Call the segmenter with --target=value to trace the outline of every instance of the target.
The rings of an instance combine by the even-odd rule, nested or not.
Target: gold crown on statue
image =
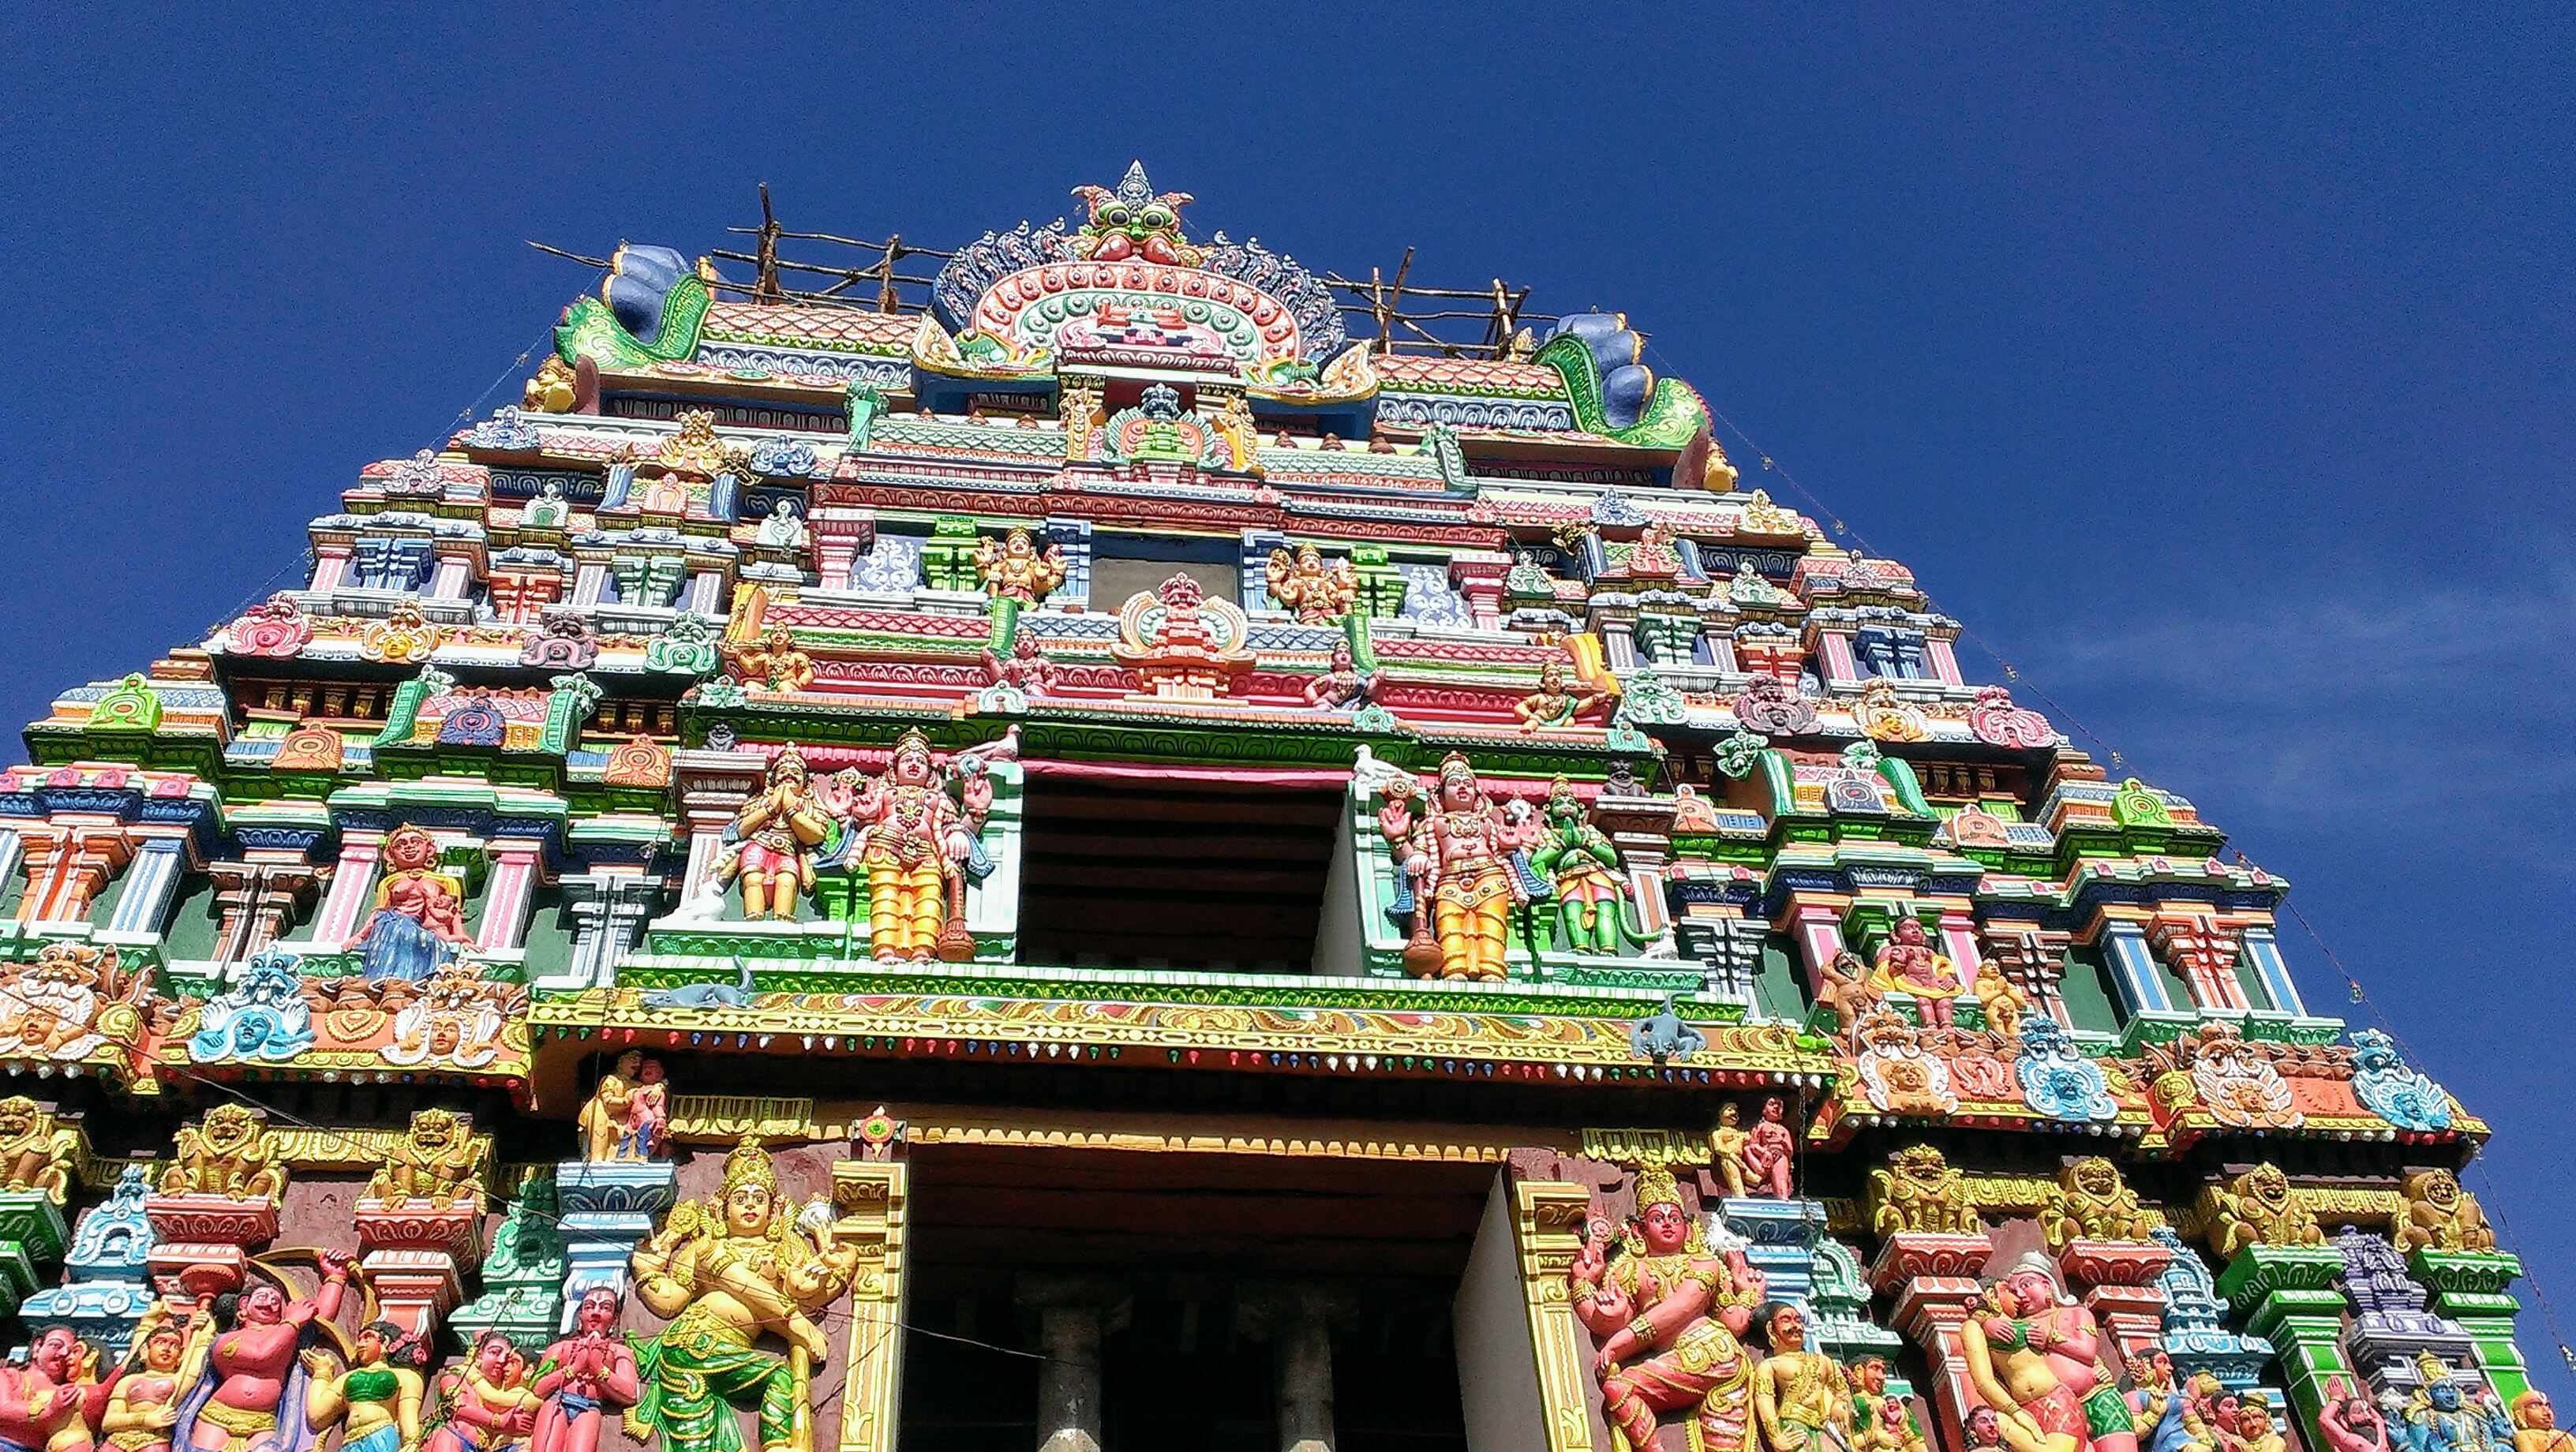
[[[1476,785],[1475,773],[1467,757],[1453,750],[1445,756],[1440,765],[1438,774],[1440,783],[1445,786],[1455,781],[1471,785]]]
[[[735,1190],[747,1184],[761,1186],[774,1198],[779,1191],[779,1182],[769,1155],[756,1137],[746,1135],[726,1157],[722,1185],[722,1195],[729,1198]]]
[[[892,749],[892,757],[898,759],[910,754],[926,760],[931,756],[932,748],[926,735],[917,728],[908,728],[897,739]]]
[[[1657,1167],[1640,1171],[1636,1179],[1635,1198],[1635,1211],[1641,1215],[1653,1205],[1667,1204],[1680,1208],[1686,1208],[1675,1177],[1669,1169]]]

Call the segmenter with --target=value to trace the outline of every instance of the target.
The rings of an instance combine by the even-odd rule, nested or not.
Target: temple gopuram
[[[618,248],[508,405],[416,453],[364,464],[310,529],[309,574],[146,668],[62,692],[0,790],[0,1302],[21,1352],[0,1370],[0,1452],[964,1452],[1644,1452],[2570,1452],[2511,1335],[2519,1270],[2457,1178],[2487,1129],[2391,1043],[2304,1003],[2276,921],[2286,889],[2175,793],[2106,769],[2000,683],[1971,679],[1920,585],[1738,477],[1695,390],[1654,370],[1624,313],[1533,314],[1525,292],[1350,279],[1191,225],[1139,165],[1058,220],[938,250],[757,227],[752,252]]]

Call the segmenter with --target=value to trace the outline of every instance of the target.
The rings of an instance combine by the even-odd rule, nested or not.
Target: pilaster
[[[570,1331],[571,1318],[583,1294],[596,1287],[608,1288],[624,1300],[631,1290],[630,1254],[653,1230],[655,1219],[675,1204],[677,1172],[673,1165],[661,1162],[625,1161],[598,1163],[567,1161],[557,1165],[556,1186],[568,1266],[560,1331]]]
[[[1984,1292],[1978,1274],[1994,1252],[1988,1236],[1900,1230],[1887,1237],[1869,1271],[1870,1283],[1880,1294],[1892,1298],[1891,1317],[1897,1328],[1922,1348],[1933,1372],[1933,1399],[1947,1434],[1947,1445],[1963,1445],[1962,1420],[1967,1409],[1980,1404],[1969,1384],[1960,1349],[1960,1335],[1972,1307]]]
[[[833,1204],[839,1215],[834,1234],[840,1243],[859,1247],[859,1267],[852,1284],[838,1446],[841,1452],[884,1452],[894,1446],[899,1421],[906,1277],[904,1259],[909,1213],[906,1166],[899,1162],[840,1161],[833,1165]]]
[[[1567,1279],[1591,1210],[1591,1192],[1581,1185],[1552,1181],[1517,1181],[1512,1184],[1515,1243],[1518,1251],[1549,1452],[1591,1452],[1594,1446],[1586,1392],[1590,1342],[1569,1301]]]

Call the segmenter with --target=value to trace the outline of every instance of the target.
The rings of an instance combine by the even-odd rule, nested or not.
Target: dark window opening
[[[1032,964],[1304,973],[1312,962],[1341,795],[1330,791],[1268,789],[1202,781],[1142,781],[1033,776],[1027,786],[1022,868],[1020,958]]]

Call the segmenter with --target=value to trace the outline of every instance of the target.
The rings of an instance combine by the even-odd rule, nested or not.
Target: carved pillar
[[[569,1331],[582,1296],[595,1287],[605,1287],[624,1299],[631,1290],[630,1254],[652,1232],[655,1219],[671,1208],[676,1198],[676,1168],[669,1163],[633,1161],[591,1163],[576,1160],[558,1163],[556,1186],[569,1271],[564,1288],[561,1331]]]
[[[217,906],[220,914],[218,960],[227,963],[243,961],[286,934],[316,894],[320,873],[314,866],[298,861],[254,861],[209,863],[206,870],[215,884]]]
[[[339,951],[356,932],[373,904],[384,834],[381,830],[343,829],[338,863],[315,923],[312,942],[317,951]]]
[[[1791,933],[1800,948],[1810,990],[1821,988],[1823,971],[1845,947],[1840,920],[1849,898],[1796,892],[1781,927]]]
[[[2281,955],[2273,925],[2267,916],[2260,921],[2249,924],[2239,931],[2242,951],[2255,968],[2258,977],[2265,987],[2275,1008],[2303,1017],[2306,1011],[2295,981]]]
[[[1926,639],[1924,647],[1926,661],[1934,677],[1943,683],[1954,686],[1963,685],[1964,681],[1956,656],[1954,644],[1951,640],[1934,637]]]
[[[238,1290],[242,1285],[250,1251],[273,1240],[278,1230],[278,1206],[270,1201],[209,1194],[149,1195],[143,1205],[155,1240],[146,1264],[162,1296],[193,1296]]]
[[[1015,1289],[1018,1303],[1039,1311],[1040,1350],[1048,1359],[1039,1372],[1039,1452],[1100,1452],[1102,1431],[1101,1348],[1105,1336],[1123,1322],[1127,1309],[1124,1283],[1103,1278],[1023,1276]]]
[[[2095,1316],[2125,1357],[2161,1340],[2166,1300],[2159,1279],[2174,1252],[2155,1241],[2102,1241],[2078,1239],[2068,1242],[2059,1254],[2059,1265],[2069,1288]]]
[[[326,593],[339,589],[347,580],[352,560],[352,545],[345,540],[326,543],[317,541],[313,551],[314,569],[309,586],[313,592]]]
[[[1892,1316],[1897,1328],[1924,1349],[1933,1374],[1933,1396],[1946,1434],[1945,1445],[1963,1446],[1962,1419],[1967,1409],[1983,1404],[1969,1385],[1959,1346],[1960,1332],[1983,1289],[1977,1275],[1994,1251],[1987,1236],[1901,1230],[1887,1237],[1869,1271],[1870,1284],[1882,1295],[1892,1297]]]
[[[1633,595],[1621,594],[1599,594],[1590,598],[1587,624],[1602,640],[1605,665],[1614,671],[1634,670],[1639,664],[1634,634],[1638,613]]]
[[[1815,1272],[1815,1248],[1827,1214],[1821,1200],[1732,1197],[1720,1200],[1717,1218],[1731,1231],[1747,1240],[1746,1259],[1763,1274],[1768,1298],[1810,1306]]]
[[[1791,636],[1770,634],[1768,628],[1739,627],[1735,635],[1735,649],[1745,671],[1757,675],[1768,675],[1795,690],[1800,686],[1805,651],[1799,641]]]
[[[492,873],[475,944],[483,950],[508,950],[520,946],[542,867],[543,841],[523,838],[502,838],[491,843]]]
[[[1282,1452],[1333,1452],[1337,1442],[1333,1404],[1333,1368],[1329,1317],[1335,1307],[1332,1297],[1321,1287],[1299,1284],[1274,1285],[1248,1284],[1237,1288],[1238,1325],[1270,1343],[1273,1358],[1274,1394],[1277,1410],[1277,1443]]]
[[[2529,1371],[2514,1341],[2514,1318],[2520,1303],[2507,1289],[2523,1270],[2516,1256],[2500,1252],[2439,1251],[2427,1248],[2414,1251],[2407,1259],[2415,1281],[2433,1292],[2432,1307],[2455,1324],[2470,1338],[2469,1353],[2506,1406],[2530,1386]]]
[[[477,1196],[437,1209],[424,1200],[359,1199],[353,1213],[362,1266],[380,1301],[381,1317],[429,1339],[436,1333],[441,1317],[459,1301],[464,1273],[480,1263],[483,1201]]]
[[[899,1162],[840,1161],[833,1165],[833,1201],[840,1218],[834,1230],[840,1243],[860,1248],[860,1264],[852,1285],[838,1447],[840,1452],[885,1452],[896,1444],[902,1371],[905,1244],[908,1222],[906,1166]]]
[[[1478,629],[1499,629],[1504,578],[1509,566],[1509,556],[1499,552],[1460,549],[1451,556],[1449,571],[1452,587],[1468,601],[1473,622]]]
[[[851,579],[857,559],[873,545],[875,534],[874,510],[859,506],[826,505],[815,508],[809,516],[809,530],[821,587],[827,590],[851,589]]]
[[[1851,636],[1840,632],[1820,631],[1814,637],[1815,655],[1820,673],[1826,684],[1856,682],[1860,677],[1853,657]]]
[[[21,922],[72,922],[84,917],[93,898],[132,854],[132,846],[121,822],[68,816],[50,824],[50,830],[21,829],[20,840],[25,854],[27,885],[17,916]]]
[[[146,838],[126,870],[124,886],[107,927],[112,932],[157,935],[161,933],[187,864],[187,840],[183,835]]]
[[[1705,970],[1705,991],[1711,996],[1755,1010],[1755,985],[1768,926],[1759,920],[1742,917],[1732,905],[1716,904],[1705,908],[1693,903],[1674,927],[1681,950],[1702,964]]]
[[[612,983],[615,964],[627,952],[664,891],[664,879],[636,868],[601,869],[560,879],[577,924],[571,957],[564,971],[539,984],[547,988],[579,988]]]
[[[1515,1239],[1535,1356],[1548,1452],[1591,1452],[1594,1446],[1587,1396],[1592,1343],[1568,1301],[1567,1278],[1591,1209],[1591,1192],[1582,1185],[1550,1181],[1516,1181],[1512,1185]]]
[[[40,1267],[61,1257],[68,1233],[61,1208],[44,1191],[0,1191],[0,1302],[15,1310],[40,1284]]]
[[[2130,1014],[2146,1011],[2169,1011],[2175,1007],[2159,976],[2146,932],[2147,914],[2144,909],[2106,906],[2098,910],[2094,930]]]
[[[1617,846],[1625,868],[1629,895],[1637,907],[1640,927],[1649,938],[1659,937],[1672,926],[1664,887],[1675,808],[1673,800],[1640,795],[1611,796],[1606,793],[1594,802],[1592,820]]]
[[[2354,1373],[2338,1343],[2347,1303],[2332,1287],[2344,1265],[2340,1254],[2324,1246],[2273,1247],[2257,1245],[2240,1250],[2217,1279],[2217,1290],[2242,1317],[2247,1329],[2275,1344],[2287,1383],[2287,1397],[2300,1425],[2313,1427],[2328,1378]]]
[[[721,917],[724,887],[713,880],[713,870],[724,830],[761,779],[765,764],[759,756],[747,753],[690,750],[673,753],[678,802],[689,833],[689,848],[676,917]]]
[[[493,573],[487,587],[497,618],[503,622],[533,624],[541,619],[545,607],[561,598],[564,584],[561,570],[552,565],[503,567]]]
[[[2156,951],[2162,954],[2191,992],[2195,1007],[2206,1009],[2242,1009],[2250,1007],[2234,972],[2238,946],[2233,930],[2211,913],[2173,904],[2159,904],[2149,925],[2149,940]]]

